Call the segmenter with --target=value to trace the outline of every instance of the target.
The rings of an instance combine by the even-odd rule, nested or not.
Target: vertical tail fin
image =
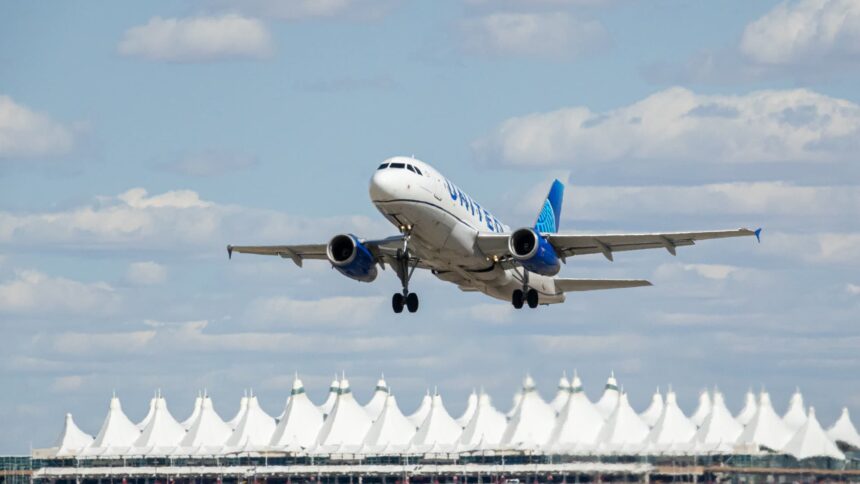
[[[544,202],[534,227],[536,231],[543,233],[556,233],[559,228],[561,210],[563,198],[564,186],[557,178],[553,183]]]

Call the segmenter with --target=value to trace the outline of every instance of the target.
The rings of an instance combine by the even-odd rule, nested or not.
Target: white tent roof
[[[815,415],[814,407],[810,407],[808,416],[803,424],[794,435],[782,449],[782,452],[793,456],[799,460],[814,457],[829,457],[837,459],[845,459],[844,455],[825,433],[821,427]]]
[[[556,448],[589,448],[594,446],[604,424],[603,417],[584,393],[580,379],[575,374],[571,387],[570,397],[556,419],[555,425],[549,440],[549,446]]]
[[[388,394],[385,401],[381,412],[371,426],[364,439],[364,445],[373,448],[405,448],[410,442],[415,435],[416,429],[412,424],[402,413],[397,404],[394,395]]]
[[[430,411],[416,432],[412,440],[411,444],[416,447],[432,446],[438,444],[445,446],[456,443],[461,434],[462,429],[450,415],[445,408],[441,395],[437,393],[432,397]]]
[[[201,397],[200,409],[196,418],[180,443],[181,447],[189,448],[187,447],[195,448],[203,446],[223,446],[232,433],[230,426],[224,422],[215,410],[212,400],[207,394]]]
[[[93,448],[127,447],[132,445],[139,437],[142,433],[128,418],[123,412],[120,401],[115,395],[110,401],[109,411],[99,432],[91,446]]]
[[[783,421],[792,433],[796,432],[806,421],[807,417],[802,396],[799,389],[796,390],[790,399],[789,406],[786,412],[783,416]]]
[[[738,440],[737,444],[763,446],[772,450],[779,450],[786,444],[791,437],[791,433],[785,425],[781,418],[777,415],[772,406],[768,392],[762,391],[760,394],[756,413],[744,429]]]
[[[432,402],[432,398],[430,395],[429,390],[427,390],[419,405],[418,409],[407,417],[413,425],[417,428],[421,425],[428,414],[429,414]]]
[[[233,430],[237,428],[248,407],[248,401],[249,399],[246,393],[240,400],[240,404],[239,408],[237,412],[232,419],[227,422],[228,426]]]
[[[662,452],[662,451],[685,450],[696,433],[696,425],[686,417],[678,405],[676,394],[670,389],[667,393],[664,407],[660,417],[651,430],[646,439],[648,450]]]
[[[283,416],[277,425],[270,442],[270,446],[293,448],[290,450],[298,450],[298,448],[308,448],[313,445],[323,424],[323,417],[321,411],[310,400],[305,391],[302,381],[296,376],[294,380],[290,396],[287,401]]]
[[[477,407],[478,401],[478,396],[474,388],[468,397],[467,402],[467,407],[462,415],[455,419],[460,427],[465,427],[469,422],[474,414]]]
[[[515,393],[512,398],[512,406],[510,410],[506,413],[506,417],[508,418],[512,417],[516,410],[519,404],[522,397],[522,392],[518,389]]]
[[[195,399],[193,410],[191,415],[185,420],[181,424],[186,430],[190,429],[196,420],[200,413],[203,399],[203,397],[198,392],[198,396]]]
[[[619,397],[618,404],[603,427],[597,439],[598,447],[611,450],[619,450],[636,448],[644,442],[650,431],[648,426],[636,413],[630,405],[626,393],[622,393]]]
[[[534,381],[530,376],[526,376],[523,384],[522,397],[509,422],[502,437],[501,444],[504,447],[519,448],[545,444],[549,438],[555,422],[555,411],[540,396],[535,387]]]
[[[697,426],[701,426],[707,416],[711,410],[712,404],[710,396],[707,390],[701,390],[699,397],[698,406],[689,419]]]
[[[557,414],[562,410],[570,396],[571,392],[571,383],[567,378],[564,372],[559,382],[556,395],[550,403],[550,405]]]
[[[155,407],[155,403],[157,399],[157,392],[150,400],[149,404],[148,411],[144,418],[139,422],[135,425],[139,428],[138,429],[142,431],[148,424],[154,412]]]
[[[746,393],[745,400],[745,404],[744,406],[735,418],[742,426],[747,425],[753,418],[757,410],[757,405],[754,393],[750,390]]]
[[[613,371],[608,379],[601,397],[596,403],[595,405],[600,414],[603,416],[604,420],[608,419],[617,406],[619,399],[619,395],[618,384]]]
[[[179,444],[186,434],[185,429],[175,419],[170,413],[165,399],[159,395],[156,399],[154,410],[152,417],[149,422],[133,445],[136,448],[165,447],[173,447]]]
[[[238,424],[226,443],[227,447],[259,447],[268,445],[274,432],[276,425],[274,418],[267,414],[260,406],[257,397],[251,393],[247,400],[247,407]]]
[[[649,427],[653,427],[662,414],[664,405],[663,398],[658,387],[654,394],[653,394],[651,402],[648,408],[639,415]]]
[[[66,413],[63,428],[55,443],[56,453],[55,455],[59,457],[76,455],[77,454],[92,443],[94,439],[91,435],[87,434],[78,428],[73,419],[71,413]]]
[[[490,397],[482,391],[478,397],[476,407],[473,415],[466,425],[459,439],[459,444],[463,449],[470,450],[475,449],[480,444],[491,446],[497,446],[501,440],[506,427],[507,421],[506,416],[492,406]]]
[[[837,420],[827,431],[828,436],[834,441],[843,442],[855,448],[860,449],[860,435],[852,423],[847,407],[844,407],[840,416]]]
[[[329,392],[325,401],[319,408],[325,417],[326,417],[331,413],[340,390],[339,381],[336,375],[330,385]]]
[[[377,382],[374,393],[371,399],[364,407],[364,408],[371,420],[375,420],[380,414],[389,394],[389,390],[383,375]]]
[[[342,378],[338,386],[338,394],[331,412],[326,419],[319,433],[316,444],[321,447],[344,446],[360,446],[371,425],[371,421],[364,409],[357,403],[353,396],[347,378]]]
[[[713,396],[712,409],[696,433],[694,441],[697,447],[704,450],[717,451],[727,451],[731,449],[743,431],[743,426],[734,419],[726,406],[722,393],[715,390]]]

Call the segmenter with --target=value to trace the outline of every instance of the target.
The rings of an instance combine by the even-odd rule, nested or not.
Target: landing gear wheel
[[[405,299],[403,295],[399,293],[395,293],[392,298],[392,308],[395,313],[401,313],[404,307]]]
[[[513,290],[512,299],[512,304],[516,309],[520,309],[523,307],[524,299],[523,291],[519,289]]]
[[[527,303],[530,308],[537,308],[539,301],[538,292],[534,289],[529,289],[526,295]]]
[[[419,304],[419,300],[417,294],[413,293],[409,293],[405,299],[407,308],[410,313],[414,313],[418,310]]]

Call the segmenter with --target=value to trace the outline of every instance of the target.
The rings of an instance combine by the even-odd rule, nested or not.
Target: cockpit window
[[[381,163],[383,164],[379,165],[378,170],[381,170],[386,168],[390,165],[387,163]]]
[[[391,163],[389,166],[390,168],[395,169],[404,169],[405,167],[405,163]]]
[[[419,168],[416,166],[415,165],[414,169],[417,174],[422,175],[423,175]]]
[[[406,167],[409,170],[413,172],[415,172],[415,170],[412,165],[407,164]]]

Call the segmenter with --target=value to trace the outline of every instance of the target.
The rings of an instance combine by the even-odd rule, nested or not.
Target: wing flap
[[[652,284],[646,280],[595,279],[567,279],[559,278],[555,280],[555,287],[558,292],[570,292],[627,288],[652,286]]]

